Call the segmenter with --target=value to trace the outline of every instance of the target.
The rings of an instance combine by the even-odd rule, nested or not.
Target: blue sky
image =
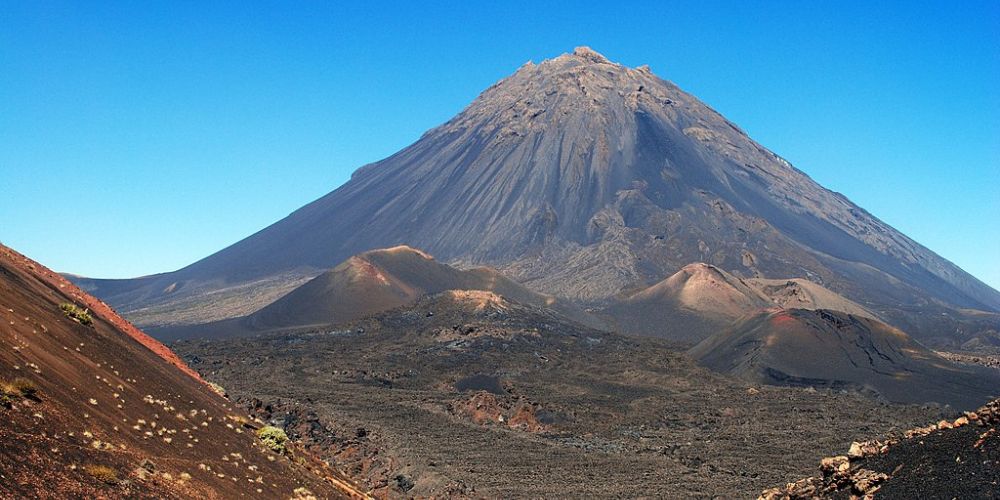
[[[743,127],[751,136],[818,180],[988,283],[1000,289],[1000,17],[1000,2],[636,2],[624,7],[587,3],[435,2],[433,6],[332,2],[40,2],[0,2],[0,240],[58,270],[98,277],[127,277],[177,269],[243,238],[345,182],[355,168],[395,152],[462,109],[479,92],[526,61],[553,57],[587,44],[614,60],[632,66],[647,64]]]

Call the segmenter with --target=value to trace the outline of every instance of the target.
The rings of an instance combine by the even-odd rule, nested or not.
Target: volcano
[[[358,169],[347,183],[248,238],[175,272],[128,280],[75,279],[81,286],[119,308],[139,324],[195,323],[249,314],[346,259],[365,251],[405,244],[422,249],[451,264],[492,266],[535,290],[587,304],[607,304],[623,294],[648,287],[693,262],[706,262],[741,278],[802,278],[855,301],[880,317],[921,338],[955,343],[982,331],[1000,328],[1000,293],[858,207],[841,194],[827,190],[785,160],[753,141],[743,130],[679,87],[654,75],[647,66],[632,68],[614,63],[587,47],[538,63],[528,63],[484,91],[461,113],[394,155]]]
[[[462,270],[438,262],[425,252],[404,245],[391,248],[372,250],[352,257],[250,315],[198,325],[181,325],[150,330],[152,334],[163,340],[173,340],[185,338],[240,336],[272,331],[314,328],[340,324],[416,302],[423,297],[450,290],[488,292],[516,302],[550,310],[583,325],[598,327],[604,323],[580,308],[550,296],[532,291],[510,280],[493,269],[484,267]]]
[[[712,369],[759,383],[808,387],[823,387],[872,392],[891,402],[910,403],[936,402],[964,410],[973,409],[998,394],[1000,375],[995,370],[949,362],[899,330],[874,319],[837,311],[776,308],[748,318],[696,345],[689,353],[701,364]]]
[[[829,309],[874,319],[874,315],[862,307],[814,283],[801,279],[789,280],[741,279],[714,266],[702,263],[692,263],[666,279],[619,301],[603,311],[617,331],[638,335],[660,337],[683,343],[699,342],[731,326],[738,321],[772,308]]]

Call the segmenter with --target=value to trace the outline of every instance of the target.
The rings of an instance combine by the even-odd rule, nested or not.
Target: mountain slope
[[[966,409],[974,408],[1000,392],[1000,375],[994,370],[952,363],[926,348],[901,331],[877,320],[834,311],[791,309],[767,311],[746,319],[695,346],[690,353],[699,363],[714,370],[762,383],[784,385],[826,387],[872,391],[890,401],[913,403],[936,402]]]
[[[254,282],[277,284],[317,274],[359,252],[402,244],[422,248],[445,261],[492,265],[536,290],[589,302],[602,302],[624,290],[648,285],[692,262],[704,261],[743,276],[806,277],[869,308],[888,321],[909,320],[908,330],[927,336],[940,334],[940,328],[924,328],[926,320],[958,307],[1000,312],[1000,294],[839,195],[825,189],[695,98],[642,67],[633,69],[611,62],[588,48],[579,49],[538,64],[529,63],[488,89],[456,117],[424,134],[418,141],[390,157],[359,169],[346,184],[246,239],[179,271],[132,281],[79,280],[82,285],[146,323],[166,323],[180,304],[204,312],[212,309],[191,297],[214,303]]]
[[[780,307],[788,309],[796,308],[801,309],[826,309],[839,311],[858,316],[878,319],[872,312],[857,304],[813,282],[803,279],[768,279],[756,278],[748,280],[748,282]]]
[[[301,465],[287,457],[266,452],[247,426],[255,426],[234,409],[170,351],[130,325],[103,304],[44,267],[0,245],[0,421],[0,498],[175,498],[292,497],[299,487],[325,497],[348,497],[330,483],[337,475],[303,455]],[[77,308],[64,313],[61,304],[75,304]]]

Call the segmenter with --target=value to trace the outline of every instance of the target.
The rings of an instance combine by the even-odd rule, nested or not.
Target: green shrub
[[[93,321],[88,309],[79,309],[76,305],[69,303],[62,303],[60,308],[66,316],[84,325],[88,326],[92,325]]]
[[[283,454],[287,451],[286,446],[288,439],[287,435],[283,429],[272,426],[265,426],[257,431],[257,436],[266,447],[279,454]]]

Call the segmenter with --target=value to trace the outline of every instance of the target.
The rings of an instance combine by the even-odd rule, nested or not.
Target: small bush
[[[69,303],[62,303],[60,308],[66,316],[86,326],[92,325],[93,321],[88,309],[79,309],[76,305]]]
[[[209,388],[219,395],[223,397],[227,397],[226,391],[221,385],[214,382],[208,382]]]
[[[283,429],[272,426],[265,426],[257,431],[257,436],[266,447],[279,454],[284,454],[287,450],[286,446],[288,439],[287,435]]]
[[[235,423],[241,426],[251,428],[256,428],[252,426],[252,421],[245,416],[241,415],[227,415],[226,419],[227,418],[231,420]]]
[[[0,379],[0,393],[10,396],[20,396],[20,392],[13,381],[7,381]]]
[[[311,491],[304,487],[299,487],[294,490],[292,495],[291,500],[316,500],[317,498]]]
[[[87,465],[83,468],[89,475],[102,482],[108,484],[113,485],[118,483],[118,477],[116,471],[110,467],[103,465]]]
[[[33,381],[23,378],[16,378],[12,383],[13,387],[22,397],[29,398],[33,398],[37,397],[38,389]]]
[[[22,398],[37,399],[38,390],[34,382],[24,378],[17,378],[11,381],[0,380],[0,405],[8,407],[13,403]]]

